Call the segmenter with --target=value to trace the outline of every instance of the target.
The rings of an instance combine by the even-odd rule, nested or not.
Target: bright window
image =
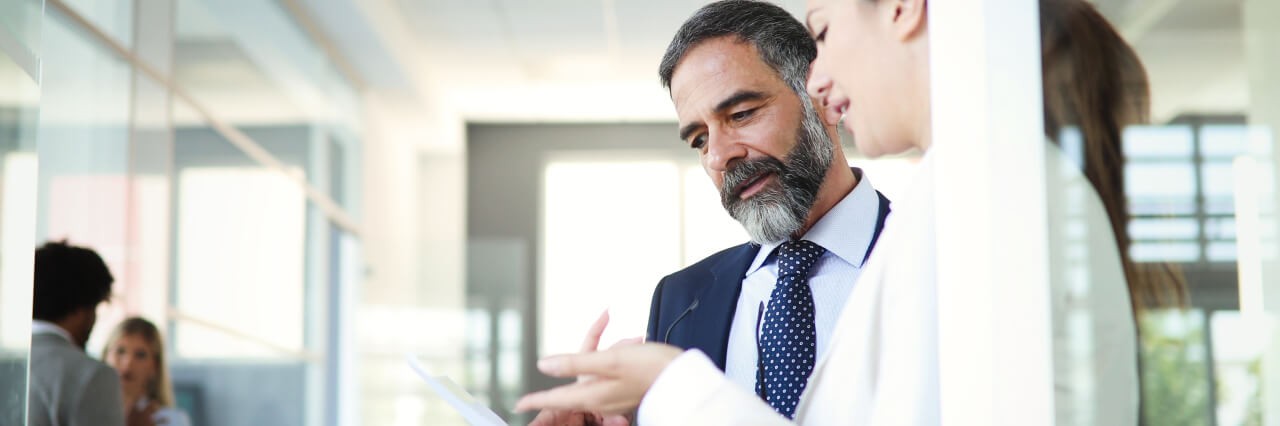
[[[672,161],[624,161],[563,160],[549,162],[544,171],[542,284],[539,351],[542,355],[577,351],[587,328],[604,309],[611,310],[611,323],[602,341],[602,347],[620,339],[644,335],[652,290],[661,277],[677,269],[680,263],[679,169]]]
[[[177,305],[182,314],[191,316],[196,321],[180,321],[174,337],[180,357],[281,357],[283,351],[302,351],[304,342],[304,277],[305,199],[298,186],[281,174],[273,171],[253,168],[185,168],[179,175],[177,262]]]

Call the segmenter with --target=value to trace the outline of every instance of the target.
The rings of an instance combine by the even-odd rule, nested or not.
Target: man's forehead
[[[783,84],[781,78],[760,58],[753,44],[728,37],[722,37],[702,42],[692,47],[674,69],[670,95],[678,111],[692,102],[698,103],[699,109],[713,107],[715,103],[742,90],[770,92],[769,87]]]

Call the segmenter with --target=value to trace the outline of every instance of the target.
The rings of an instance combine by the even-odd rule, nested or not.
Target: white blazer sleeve
[[[639,408],[637,422],[644,426],[700,425],[790,425],[790,421],[776,412],[755,395],[744,391],[730,380],[700,351],[690,349],[677,358],[662,371],[643,399]]]
[[[887,222],[876,250],[868,261],[843,310],[828,353],[815,369],[797,411],[804,425],[933,426],[939,424],[938,341],[934,223],[932,196],[931,157],[926,154],[908,197],[898,202]]]

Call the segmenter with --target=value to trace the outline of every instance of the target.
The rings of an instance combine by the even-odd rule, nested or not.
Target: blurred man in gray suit
[[[35,256],[32,339],[31,348],[28,426],[122,426],[125,422],[119,377],[113,369],[87,355],[84,348],[96,320],[96,307],[109,298],[113,278],[103,260],[90,249],[68,245],[64,242],[50,242],[39,248]]]

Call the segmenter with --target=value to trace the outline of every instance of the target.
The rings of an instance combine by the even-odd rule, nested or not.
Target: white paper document
[[[423,364],[413,355],[406,355],[409,366],[427,383],[432,390],[456,410],[472,426],[508,426],[505,422],[495,413],[486,406],[482,404],[446,376],[439,376],[431,374]]]

